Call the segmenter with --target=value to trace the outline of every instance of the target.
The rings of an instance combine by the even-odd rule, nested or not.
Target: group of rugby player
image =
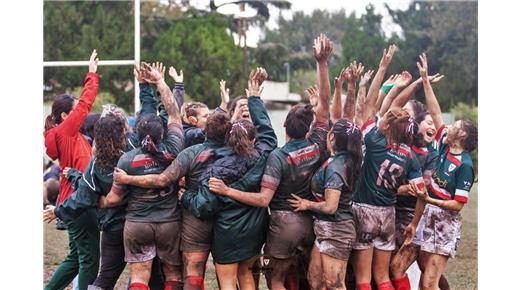
[[[291,108],[284,123],[286,144],[278,148],[276,135],[261,96],[263,83],[269,76],[264,68],[256,68],[249,76],[246,94],[231,101],[224,81],[220,82],[221,104],[212,112],[201,102],[184,103],[183,73],[170,66],[169,74],[176,83],[171,91],[165,80],[165,68],[162,63],[142,64],[133,70],[139,83],[141,106],[134,129],[129,126],[125,112],[114,105],[106,105],[94,127],[93,146],[89,144],[79,130],[90,111],[98,91],[97,52],[93,52],[79,101],[68,95],[57,95],[46,123],[45,142],[48,156],[57,160],[65,174],[60,177],[60,192],[55,206],[49,205],[44,211],[44,220],[51,221],[57,218],[65,222],[69,237],[70,252],[48,283],[46,289],[63,289],[77,274],[79,289],[113,289],[127,262],[130,270],[129,289],[203,289],[206,264],[211,252],[220,289],[258,289],[258,272],[264,271],[269,289],[412,289],[406,271],[416,260],[421,270],[420,289],[449,289],[444,273],[448,259],[455,255],[459,242],[462,219],[460,212],[468,200],[474,177],[470,153],[478,146],[477,127],[468,120],[460,120],[446,127],[432,86],[444,77],[438,74],[429,75],[426,53],[421,54],[417,63],[420,77],[415,82],[406,70],[383,81],[396,49],[394,44],[384,50],[377,71],[364,72],[364,65],[353,61],[334,80],[334,91],[331,102],[328,60],[333,50],[332,42],[322,33],[314,40],[313,54],[317,62],[317,85],[306,90],[311,104],[298,104]],[[423,87],[426,106],[411,98]],[[341,93],[345,80],[347,84],[346,99]]]

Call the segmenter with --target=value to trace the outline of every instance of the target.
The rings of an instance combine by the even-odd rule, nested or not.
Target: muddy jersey
[[[449,146],[443,143],[444,138],[446,137],[447,131],[445,125],[439,129],[439,130],[436,136],[436,145],[438,149],[439,155],[432,173],[431,180],[428,189],[429,196],[433,198],[447,200],[456,200],[464,203],[468,203],[469,193],[474,181],[474,174],[471,156],[469,152],[464,151],[460,154],[453,154],[449,152]]]
[[[412,150],[418,160],[422,170],[424,180],[429,179],[434,168],[438,155],[438,151],[433,147],[433,142],[424,147],[412,146]],[[414,210],[415,208],[417,198],[413,196],[409,195],[397,195],[396,209]]]
[[[295,194],[305,199],[312,200],[313,198],[310,188],[310,182],[312,177],[315,172],[327,157],[326,138],[328,130],[328,123],[315,123],[311,129],[307,138],[296,139],[288,142],[282,147],[276,149],[270,153],[261,183],[261,186],[276,191],[269,206],[271,210],[293,210],[287,199],[291,197],[291,194]]]
[[[424,186],[421,168],[417,159],[409,146],[402,144],[398,147],[388,144],[385,136],[379,130],[374,119],[367,121],[361,128],[366,148],[360,179],[353,200],[358,203],[363,203],[378,206],[390,206],[395,205],[397,192],[399,186],[405,184],[407,181],[417,183],[421,186]]]
[[[332,189],[340,191],[340,197],[338,206],[336,212],[333,214],[316,213],[315,216],[320,220],[331,221],[335,222],[354,218],[353,217],[351,205],[353,192],[349,188],[346,178],[346,164],[347,152],[338,152],[323,163],[311,180],[311,189],[315,201],[321,202],[325,201],[325,189]]]
[[[128,201],[126,219],[135,222],[166,222],[177,221],[181,219],[181,213],[178,205],[177,193],[178,189],[175,184],[170,184],[169,186],[161,188],[145,188],[129,185],[123,185],[114,183],[112,190],[117,194],[128,194]],[[159,174],[164,171],[167,165],[161,165],[155,161],[152,155],[143,152],[141,148],[137,148],[124,154],[118,162],[117,167],[125,171],[130,175],[136,175]],[[173,157],[177,156],[183,147],[183,134],[180,125],[176,124],[169,124],[167,135],[163,142],[168,149],[168,151]]]

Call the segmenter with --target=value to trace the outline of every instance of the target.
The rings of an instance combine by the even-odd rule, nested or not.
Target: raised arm
[[[348,68],[343,68],[339,75],[334,79],[334,91],[333,98],[331,102],[330,117],[333,124],[335,123],[341,118],[342,114],[342,104],[341,95],[343,83],[346,75],[351,75],[350,68],[351,67],[346,67]]]
[[[365,106],[366,98],[366,86],[368,82],[371,78],[374,72],[373,70],[368,70],[362,77],[359,83],[359,87],[356,102],[355,114],[354,121],[358,127],[362,127],[362,117]]]
[[[321,35],[314,40],[313,53],[317,61],[317,65],[319,94],[318,102],[316,110],[316,123],[328,123],[329,113],[328,101],[330,94],[330,87],[328,65],[328,59],[332,53],[333,48],[332,43],[324,34],[319,34]]]
[[[230,98],[229,95],[229,88],[226,88],[226,82],[223,80],[221,80],[220,83],[220,90],[221,102],[219,106],[220,109],[225,112],[228,112],[227,106],[228,106]]]
[[[362,123],[369,119],[374,117],[376,112],[376,105],[378,93],[380,87],[387,69],[392,59],[394,53],[396,49],[396,45],[390,45],[387,52],[386,48],[380,61],[379,67],[369,88],[366,101],[366,106],[363,114]]]
[[[387,95],[386,95],[384,99],[381,107],[379,111],[379,115],[382,116],[387,112],[395,98],[396,98],[399,92],[404,88],[408,86],[412,79],[412,77],[410,73],[406,71],[403,71],[396,80],[395,79],[394,85]]]
[[[425,53],[422,53],[420,56],[421,63],[417,62],[417,66],[419,70],[420,75],[422,79],[426,102],[427,108],[431,115],[434,122],[435,128],[440,129],[444,124],[442,119],[441,110],[428,77],[428,71],[427,58]]]
[[[262,90],[259,85],[257,78],[249,79],[247,94],[249,95],[248,100],[248,106],[253,124],[255,125],[257,132],[255,148],[260,154],[274,150],[277,146],[277,138],[273,128],[268,114],[264,104],[260,97]],[[267,72],[262,68],[260,73],[267,75]]]
[[[154,91],[152,87],[144,79],[144,67],[142,63],[140,67],[134,66],[134,70],[133,68],[134,75],[137,80],[139,84],[139,97],[141,109],[138,111],[137,115],[143,115],[152,113],[156,115],[157,109],[157,102],[154,96]]]
[[[175,84],[174,85],[173,94],[179,108],[183,106],[184,102],[184,86],[183,79],[184,79],[182,70],[181,69],[179,74],[173,66],[169,66],[169,73],[170,77],[174,80]]]
[[[351,72],[350,78],[347,78],[348,83],[347,96],[344,106],[343,111],[343,118],[353,121],[355,114],[356,94],[355,96],[356,87],[356,83],[363,71],[365,67],[361,63],[357,64],[355,60],[350,66]]]
[[[169,87],[164,80],[164,76],[165,68],[162,63],[156,63],[155,65],[151,66],[145,63],[144,65],[145,69],[145,74],[144,79],[148,82],[156,85],[159,92],[161,96],[162,103],[163,103],[168,114],[168,124],[175,123],[181,126],[180,111],[178,105]]]
[[[89,60],[89,71],[85,77],[84,84],[78,103],[75,108],[71,111],[69,115],[60,125],[64,133],[69,135],[73,135],[79,132],[80,128],[83,124],[85,119],[89,113],[98,93],[99,83],[99,77],[97,74],[97,68],[98,60],[96,51],[94,48]]]
[[[399,75],[400,74],[394,74],[389,77],[383,84],[378,92],[378,97],[376,103],[376,112],[380,108],[382,104],[385,97],[389,92],[394,85],[394,81],[396,80]]]
[[[400,108],[406,105],[406,103],[410,100],[412,96],[416,94],[418,90],[422,87],[422,78],[420,78],[413,82],[409,85],[402,91],[399,94],[394,100],[390,106],[391,107],[398,107]],[[430,81],[431,85],[432,84],[439,82],[444,76],[445,75],[436,74],[428,77]]]

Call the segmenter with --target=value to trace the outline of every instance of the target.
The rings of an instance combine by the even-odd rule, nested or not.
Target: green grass
[[[446,273],[451,289],[460,290],[468,290],[477,289],[478,274],[477,271],[477,251],[478,247],[477,222],[478,185],[475,185],[470,196],[470,201],[462,211],[463,217],[462,234],[460,246],[456,258],[449,260]],[[66,231],[59,231],[55,229],[55,222],[48,224],[44,224],[44,283],[46,283],[56,268],[68,253],[68,239]],[[215,272],[213,264],[210,260],[207,264],[207,272],[205,280],[205,288],[209,290],[218,289]],[[129,279],[128,270],[128,266],[119,279],[115,289],[125,290]],[[265,280],[262,275],[260,289],[268,289],[265,285]],[[68,290],[73,288],[69,286]]]

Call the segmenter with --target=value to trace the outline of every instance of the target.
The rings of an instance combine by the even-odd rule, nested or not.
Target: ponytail
[[[45,129],[46,131],[55,127],[61,123],[62,121],[61,113],[69,114],[72,109],[74,105],[74,99],[71,95],[63,94],[55,97],[52,106],[52,110],[50,115],[48,115],[45,121]]]
[[[150,154],[155,161],[162,166],[168,165],[174,160],[174,156],[166,150],[162,151],[158,148],[157,144],[163,140],[164,129],[162,121],[158,116],[152,114],[148,114],[142,118],[139,122],[137,126],[137,132],[140,140],[142,152]]]
[[[331,129],[335,139],[334,148],[335,151],[340,152],[338,151],[346,152],[346,178],[347,186],[350,190],[354,190],[355,186],[355,183],[358,179],[359,174],[361,170],[361,165],[363,156],[362,151],[362,141],[361,132],[358,126],[352,122],[346,119],[340,119],[335,123]]]
[[[232,147],[234,152],[238,155],[245,156],[251,156],[254,152],[254,147],[252,143],[256,136],[256,129],[252,123],[247,120],[241,119],[232,125],[231,129],[227,137],[227,144]]]
[[[46,118],[44,127],[45,131],[49,130],[57,126],[57,125],[54,121],[53,117],[50,113]]]

